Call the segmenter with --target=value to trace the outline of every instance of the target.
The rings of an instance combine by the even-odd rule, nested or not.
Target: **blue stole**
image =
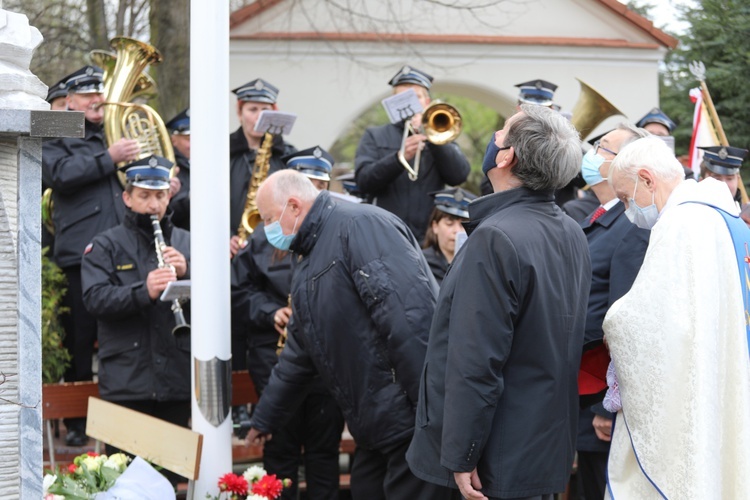
[[[731,236],[734,245],[743,296],[744,312],[748,345],[750,350],[750,239],[750,229],[740,217],[732,215],[722,209],[708,203],[693,201],[683,203],[693,203],[702,204],[713,208],[723,217]]]

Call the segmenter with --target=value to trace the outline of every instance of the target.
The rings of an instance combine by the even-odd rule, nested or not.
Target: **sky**
[[[686,28],[686,23],[679,21],[678,18],[679,13],[676,7],[678,5],[692,5],[695,3],[691,0],[640,0],[639,4],[649,4],[654,6],[650,11],[651,16],[655,26],[661,28],[666,28],[670,31],[679,34],[683,33]],[[619,0],[623,3],[627,3],[627,0]]]

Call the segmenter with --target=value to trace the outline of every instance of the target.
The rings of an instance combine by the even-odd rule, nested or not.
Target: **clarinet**
[[[170,268],[174,273],[174,267],[164,261],[163,252],[166,245],[162,230],[160,224],[159,219],[157,215],[150,215],[154,233],[155,247],[159,269]],[[172,335],[179,336],[190,333],[190,325],[186,322],[179,298],[172,301],[171,309],[174,315],[176,324],[172,331]]]

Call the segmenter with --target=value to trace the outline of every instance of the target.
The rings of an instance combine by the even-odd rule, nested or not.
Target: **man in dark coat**
[[[434,308],[437,286],[413,234],[400,219],[377,207],[334,200],[326,191],[318,192],[307,178],[295,171],[285,170],[270,176],[258,192],[258,204],[268,242],[282,250],[290,250],[297,255],[291,286],[293,320],[286,344],[253,416],[253,427],[248,436],[251,442],[281,426],[302,399],[316,374],[338,402],[357,445],[352,471],[351,487],[353,498],[384,499],[432,499],[451,498],[452,491],[418,480],[409,470],[403,457],[414,429],[414,413],[418,397],[418,379],[424,359],[430,320]]]
[[[631,142],[650,134],[644,130],[623,122],[614,130],[604,135],[583,158],[582,175],[601,205],[580,222],[589,244],[592,269],[592,277],[584,337],[585,346],[598,344],[603,336],[602,324],[606,313],[615,301],[629,291],[639,271],[647,249],[650,232],[631,223],[625,215],[625,207],[617,198],[614,191],[606,180],[611,163],[619,152]],[[579,415],[577,448],[578,454],[578,471],[576,475],[580,489],[586,499],[604,499],[606,484],[606,470],[613,415],[599,403],[591,406],[582,400],[582,407]]]
[[[85,134],[83,138],[65,138],[46,141],[43,146],[42,165],[43,186],[52,188],[53,220],[55,231],[52,258],[65,274],[67,282],[67,291],[62,305],[69,309],[69,314],[61,316],[61,321],[65,331],[64,344],[72,356],[71,367],[64,373],[67,382],[91,380],[93,352],[97,334],[96,323],[83,306],[81,283],[81,256],[86,246],[95,235],[119,224],[123,218],[122,187],[117,176],[117,163],[136,159],[140,149],[136,140],[121,139],[107,147],[103,127],[103,107],[98,107],[104,100],[101,67],[86,66],[65,77],[67,89],[67,108],[72,111],[83,111],[85,118]],[[68,445],[83,446],[88,440],[85,435],[85,419],[66,420]]]
[[[178,175],[181,185],[180,190],[171,198],[169,208],[172,213],[172,224],[188,231],[190,230],[190,145],[191,141],[190,126],[190,109],[188,108],[178,114],[165,125],[170,133],[170,137],[174,150],[176,164],[179,170]]]
[[[289,302],[292,273],[292,254],[276,249],[267,240],[260,224],[248,239],[248,245],[240,250],[232,262],[232,328],[246,336],[248,346],[247,367],[258,395],[262,397],[273,367],[277,362],[292,311]],[[298,471],[300,463],[304,464],[308,499],[313,500],[326,500],[338,497],[339,483],[339,445],[345,420],[335,400],[316,376],[315,382],[297,411],[292,412],[286,425],[276,428],[271,441],[265,443],[263,451],[263,466],[268,473],[292,480],[292,485],[284,489],[280,498],[292,500],[298,497]],[[318,189],[327,189],[334,160],[326,151],[319,147],[313,147],[284,157],[287,167],[295,169],[308,177]]]
[[[158,300],[168,283],[180,279],[189,279],[190,240],[189,233],[172,225],[166,212],[169,201],[169,169],[173,164],[164,158],[153,156],[130,165],[127,170],[128,182],[122,197],[127,208],[123,223],[96,236],[86,248],[82,263],[82,276],[85,305],[98,322],[99,360],[99,389],[101,398],[182,426],[187,426],[190,415],[190,335],[172,335],[176,322],[171,303]],[[155,247],[155,231],[151,215],[158,216],[166,245],[163,251],[164,266],[160,268]]]
[[[512,116],[490,142],[483,167],[496,191],[469,204],[468,239],[457,255],[442,284],[431,331],[421,383],[414,438],[406,456],[415,475],[437,484],[458,486],[464,498],[549,498],[565,489],[573,463],[578,412],[577,380],[591,272],[587,243],[580,226],[562,212],[554,201],[554,190],[566,184],[576,175],[582,160],[577,131],[563,117],[546,107],[522,105],[520,112]]]
[[[262,145],[264,133],[254,131],[260,113],[265,110],[278,110],[277,102],[279,89],[259,77],[231,91],[237,96],[237,111],[240,127],[230,135],[230,232],[232,236],[230,244],[231,255],[234,256],[240,248],[240,241],[236,235],[244,209],[257,152]],[[285,165],[281,158],[296,151],[295,147],[284,142],[281,135],[274,135],[270,155],[269,175],[275,171],[283,169]]]
[[[426,136],[421,132],[407,138],[404,156],[412,165],[418,148],[422,150],[418,178],[411,181],[405,168],[399,161],[397,154],[401,145],[405,123],[367,128],[356,151],[355,164],[356,183],[371,203],[397,215],[405,222],[420,242],[424,238],[433,204],[429,193],[443,189],[446,185],[455,186],[465,181],[470,171],[470,165],[458,146],[454,143],[436,145],[426,141]],[[405,65],[390,81],[394,94],[414,89],[424,109],[430,104],[429,92],[433,78],[421,71]],[[416,131],[420,130],[422,115],[417,113],[411,121]]]

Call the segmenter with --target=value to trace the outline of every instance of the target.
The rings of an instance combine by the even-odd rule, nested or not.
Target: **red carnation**
[[[281,480],[277,479],[275,474],[273,475],[266,475],[252,485],[252,493],[258,495],[264,496],[269,499],[274,499],[279,497],[283,488],[283,484]]]
[[[220,491],[224,491],[240,495],[246,495],[248,491],[248,484],[245,478],[229,472],[220,478],[218,484]]]
[[[68,465],[68,472],[71,474],[75,473],[77,466],[73,463],[72,463]]]
[[[87,455],[90,457],[95,457],[99,456],[99,454],[95,452],[89,451],[88,450]]]

